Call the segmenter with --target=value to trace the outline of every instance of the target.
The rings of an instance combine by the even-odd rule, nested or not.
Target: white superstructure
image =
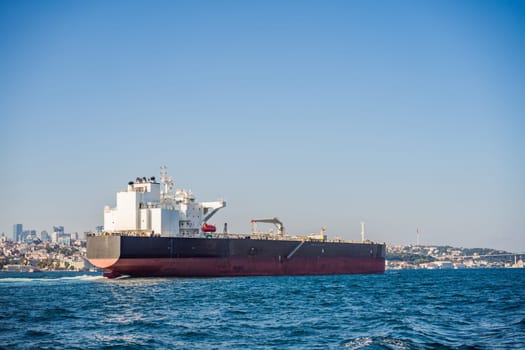
[[[167,176],[166,167],[162,167],[160,184],[154,177],[148,178],[139,178],[128,183],[127,191],[116,192],[116,207],[111,209],[108,205],[104,209],[104,231],[110,233],[134,234],[139,235],[159,235],[167,237],[183,236],[190,237],[203,236],[203,230],[209,232],[213,226],[205,224],[220,208],[226,207],[226,202],[220,201],[198,203],[191,191],[181,190],[173,191],[173,179]]]

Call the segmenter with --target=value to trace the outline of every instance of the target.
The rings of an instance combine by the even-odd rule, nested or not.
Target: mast
[[[164,186],[164,188],[163,193],[166,194],[170,192],[172,190],[173,186],[173,178],[168,178],[167,173],[167,167],[165,166],[161,166],[161,182]]]

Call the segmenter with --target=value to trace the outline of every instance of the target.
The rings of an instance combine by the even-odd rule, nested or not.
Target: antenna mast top
[[[164,186],[164,191],[162,191],[166,194],[170,192],[172,190],[173,186],[173,178],[171,177],[168,178],[167,173],[167,167],[165,166],[161,166],[161,182]]]

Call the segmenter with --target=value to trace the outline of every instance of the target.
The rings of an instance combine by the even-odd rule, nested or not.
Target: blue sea
[[[152,278],[108,280],[97,274],[51,273],[0,273],[0,348],[5,349],[525,349],[525,269],[470,269],[466,270],[439,270],[389,271],[382,275],[362,275],[185,279],[179,278]]]

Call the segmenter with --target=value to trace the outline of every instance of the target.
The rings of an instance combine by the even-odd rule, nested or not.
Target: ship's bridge
[[[161,176],[161,183],[155,181],[155,178],[138,177],[135,181],[128,182],[127,191],[121,191],[116,193],[116,205],[113,209],[107,205],[104,209],[104,231],[109,233],[139,235],[186,236],[198,236],[203,234],[202,227],[210,228],[207,222],[218,210],[227,204],[223,201],[198,203],[191,191],[181,190],[174,191],[172,178],[168,178],[164,167]]]

